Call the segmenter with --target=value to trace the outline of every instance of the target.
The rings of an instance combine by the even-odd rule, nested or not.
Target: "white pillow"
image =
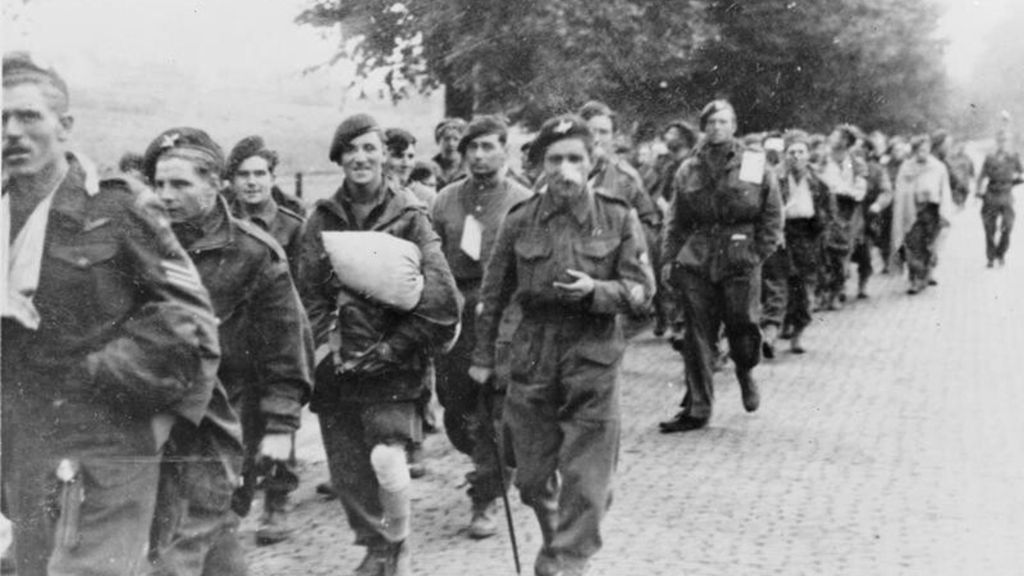
[[[417,245],[383,232],[372,231],[344,232],[325,232],[321,236],[333,269],[346,288],[371,300],[402,311],[409,311],[415,308],[420,299],[424,285],[421,264],[422,255]]]

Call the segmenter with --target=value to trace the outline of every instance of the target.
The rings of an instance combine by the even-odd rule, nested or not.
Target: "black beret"
[[[219,173],[223,173],[225,161],[222,149],[204,130],[188,127],[180,127],[166,130],[154,139],[146,149],[143,168],[145,176],[150,179],[154,178],[156,165],[160,157],[166,152],[177,149],[191,151],[209,160]]]
[[[731,111],[734,118],[736,117],[735,110],[731,104],[725,100],[719,99],[712,101],[703,108],[699,117],[699,127],[702,132],[704,130],[708,119],[713,115],[726,110]]]
[[[446,131],[451,130],[455,130],[461,136],[462,132],[466,130],[467,124],[463,119],[455,117],[453,118],[446,118],[436,125],[434,132],[435,141],[439,142]]]
[[[437,178],[438,174],[438,170],[436,166],[433,162],[424,160],[417,160],[409,176],[409,181],[414,181],[421,182],[431,177]]]
[[[417,140],[413,134],[401,128],[389,128],[384,131],[384,144],[392,155],[398,155],[402,153],[410,147],[415,145]]]
[[[338,125],[333,138],[329,153],[329,159],[335,163],[340,163],[341,155],[345,147],[354,139],[367,133],[374,131],[380,131],[380,127],[376,120],[371,116],[367,114],[356,114],[346,118]]]
[[[841,124],[835,128],[839,132],[846,142],[848,147],[852,147],[859,140],[863,138],[863,134],[859,128],[851,124]]]
[[[542,164],[544,156],[548,147],[555,142],[566,139],[575,138],[583,140],[589,150],[593,144],[593,136],[586,124],[578,115],[567,114],[554,117],[545,122],[530,146],[528,156],[530,163],[535,166]]]
[[[256,135],[243,138],[233,147],[228,156],[225,173],[226,178],[231,178],[244,161],[254,156],[259,155],[265,158],[271,171],[276,167],[278,160],[276,152],[268,149],[262,137]]]
[[[598,116],[606,116],[614,120],[615,116],[614,112],[603,102],[595,100],[591,100],[582,105],[577,112],[578,115],[586,121],[588,121],[592,118]]]
[[[679,130],[681,134],[681,137],[687,141],[687,145],[692,148],[696,144],[698,137],[697,131],[690,123],[683,120],[672,120],[666,125],[662,131],[662,136],[671,129],[675,128]]]
[[[784,147],[787,151],[794,144],[803,143],[809,150],[811,147],[811,137],[806,131],[795,129],[786,131],[783,136],[784,143]]]
[[[463,134],[458,146],[458,150],[460,154],[464,154],[465,150],[472,141],[477,138],[493,134],[497,134],[503,138],[507,138],[508,128],[507,124],[501,117],[490,115],[485,115],[474,118],[470,123]]]
[[[22,51],[5,52],[2,61],[2,73],[4,85],[16,84],[21,82],[44,83],[51,86],[60,92],[66,100],[69,96],[68,86],[63,79],[52,66],[41,62],[33,57],[30,53]]]

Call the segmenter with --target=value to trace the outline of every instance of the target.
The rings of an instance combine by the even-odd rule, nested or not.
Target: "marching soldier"
[[[844,124],[837,127],[829,137],[831,150],[824,162],[824,167],[819,175],[836,198],[836,215],[826,236],[825,259],[824,265],[826,281],[823,287],[823,306],[829,310],[837,310],[845,300],[845,285],[854,248],[862,239],[865,233],[863,202],[868,190],[868,170],[866,162],[853,151],[860,139],[860,131],[851,125]]]
[[[917,294],[933,283],[931,276],[937,259],[935,244],[943,226],[948,225],[952,199],[949,175],[945,165],[931,153],[931,137],[924,133],[911,139],[912,156],[903,162],[898,173],[893,196],[893,228],[892,237],[894,247],[903,246],[910,279],[909,294]]]
[[[874,139],[865,139],[863,149],[866,166],[866,194],[862,201],[863,233],[855,244],[851,258],[857,267],[858,284],[857,299],[868,299],[867,285],[874,272],[872,261],[872,247],[879,244],[881,225],[878,212],[871,210],[879,199],[892,195],[892,183],[885,168],[880,161],[881,152]]]
[[[472,511],[469,535],[474,538],[486,538],[496,533],[497,528],[493,518],[494,504],[504,490],[496,442],[497,434],[495,423],[499,421],[504,392],[494,381],[479,385],[467,375],[476,338],[473,330],[481,280],[500,226],[510,208],[529,197],[532,192],[507,176],[507,124],[497,117],[481,116],[470,123],[459,145],[459,153],[465,160],[470,176],[446,187],[438,196],[432,210],[432,219],[457,285],[465,301],[462,319],[463,329],[453,349],[437,359],[437,395],[445,410],[445,431],[455,447],[472,458],[475,469],[469,474]]]
[[[368,548],[357,574],[384,576],[411,574],[411,559],[408,541],[411,524],[410,478],[405,446],[422,439],[422,423],[417,405],[425,388],[425,371],[440,348],[454,337],[460,316],[461,301],[438,238],[431,225],[426,207],[393,179],[385,178],[382,169],[386,153],[382,130],[372,117],[360,114],[346,118],[336,130],[328,157],[345,171],[345,180],[334,195],[317,203],[307,223],[302,242],[298,284],[313,327],[317,349],[316,385],[310,408],[318,414],[332,481],[356,536],[356,544]],[[351,286],[358,278],[345,277],[334,270],[325,239],[330,233],[363,233],[393,239],[403,246],[410,245],[418,253],[423,292],[411,308],[394,308]],[[368,264],[380,268],[379,259]]]
[[[275,173],[278,163],[278,153],[267,148],[262,137],[250,136],[239,141],[231,151],[227,160],[226,175],[232,192],[229,203],[233,217],[251,222],[273,237],[285,252],[293,278],[296,272],[298,249],[304,218],[301,214],[277,202],[274,197]]]
[[[821,238],[835,214],[835,200],[827,187],[810,168],[809,136],[801,131],[793,131],[785,135],[785,169],[782,173],[779,184],[784,210],[784,243],[776,254],[784,258],[784,268],[787,273],[785,299],[782,307],[784,311],[783,336],[790,338],[790,351],[798,355],[806,351],[802,343],[802,338],[805,328],[811,324],[812,302],[818,270]]]
[[[211,296],[218,320],[223,354],[218,375],[227,393],[229,403],[212,403],[200,428],[176,426],[165,459],[153,550],[155,574],[244,574],[244,565],[235,535],[239,515],[247,514],[258,465],[268,484],[266,511],[256,538],[263,543],[283,539],[291,531],[286,514],[288,488],[294,489],[297,479],[286,463],[291,453],[291,434],[299,428],[301,407],[307,401],[311,388],[312,348],[310,329],[290,275],[285,254],[274,239],[253,224],[234,218],[221,192],[225,162],[220,148],[205,132],[192,128],[173,128],[162,133],[150,144],[145,155],[145,171],[170,216],[175,235],[187,250]],[[243,486],[235,492],[237,471],[225,464],[236,462],[243,455]],[[243,446],[238,446],[236,413],[240,417]]]
[[[594,187],[621,198],[636,210],[645,233],[645,239],[653,263],[658,262],[657,246],[661,227],[661,214],[644,187],[641,175],[627,162],[616,155],[614,148],[614,138],[616,130],[615,116],[612,110],[602,102],[590,101],[583,105],[577,113],[585,121],[594,138],[594,166],[589,177]],[[656,324],[654,330],[656,336],[664,335],[671,312],[665,308],[667,303],[656,293],[654,299]],[[640,317],[646,317],[645,311]]]
[[[458,151],[459,145],[467,126],[466,122],[460,118],[445,118],[435,128],[434,135],[436,144],[440,147],[439,151],[432,159],[438,168],[437,189],[439,190],[465,176],[462,156]]]
[[[1023,169],[1019,155],[1010,149],[1010,132],[1004,128],[999,131],[996,136],[997,149],[986,157],[978,178],[977,190],[982,200],[982,219],[985,231],[987,266],[991,269],[995,263],[1003,266],[1015,220],[1012,190],[1013,186],[1021,182]]]
[[[137,574],[143,569],[158,487],[161,450],[176,419],[189,428],[199,424],[215,387],[219,347],[211,302],[191,261],[172,233],[166,212],[148,189],[132,187],[133,179],[90,180],[81,161],[67,150],[73,119],[68,110],[68,87],[56,72],[35,62],[23,52],[3,56],[3,205],[0,209],[2,326],[3,491],[7,512],[13,521],[17,572],[20,576]]]
[[[481,286],[481,311],[477,320],[477,341],[470,374],[479,384],[489,382],[494,372],[499,321],[509,303],[521,306],[522,319],[511,341],[509,386],[504,414],[517,466],[516,483],[524,502],[535,509],[544,543],[535,563],[535,573],[543,576],[584,574],[588,561],[601,547],[600,523],[609,505],[620,432],[620,414],[617,378],[625,342],[616,316],[645,310],[653,294],[654,286],[642,229],[634,212],[622,199],[597,191],[586,183],[594,161],[593,137],[581,118],[563,115],[546,121],[530,149],[531,162],[544,167],[546,183],[540,193],[514,207],[502,225]]]
[[[712,385],[715,343],[723,324],[742,393],[744,408],[751,413],[758,409],[761,397],[751,371],[760,361],[762,337],[758,324],[759,316],[762,262],[775,251],[782,239],[781,201],[775,174],[767,167],[763,153],[747,151],[734,137],[737,123],[734,108],[727,102],[718,99],[705,106],[700,117],[700,126],[705,135],[704,141],[676,173],[673,202],[664,239],[663,255],[668,261],[663,266],[662,278],[680,292],[686,325],[686,333],[682,344],[688,387],[682,410],[670,420],[660,424],[663,432],[680,432],[704,427],[711,418],[714,391]]]

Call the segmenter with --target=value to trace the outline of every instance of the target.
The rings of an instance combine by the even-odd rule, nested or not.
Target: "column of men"
[[[295,435],[304,403],[318,415],[332,484],[364,556],[355,575],[412,574],[410,486],[434,394],[444,409],[444,429],[453,446],[471,458],[469,536],[484,539],[499,531],[494,512],[511,479],[537,517],[542,542],[533,570],[543,576],[583,574],[602,544],[600,525],[610,503],[621,427],[618,373],[626,343],[622,327],[641,322],[653,310],[656,337],[672,327],[671,344],[681,354],[687,388],[679,413],[659,426],[666,434],[704,428],[712,417],[715,372],[731,357],[745,410],[755,412],[762,402],[754,370],[763,357],[775,358],[777,338],[791,338],[790,351],[802,354],[813,311],[841,308],[851,263],[857,263],[857,299],[868,298],[874,246],[881,250],[884,273],[906,262],[912,295],[933,285],[940,234],[973,175],[942,133],[942,160],[931,154],[931,138],[868,138],[852,125],[841,125],[827,138],[798,130],[740,139],[736,111],[727,101],[714,100],[700,112],[698,128],[676,120],[663,129],[664,153],[635,168],[615,151],[616,115],[599,101],[547,121],[527,148],[522,174],[509,166],[509,126],[497,116],[443,120],[433,134],[441,150],[431,163],[416,161],[416,138],[364,114],[347,117],[336,129],[327,156],[344,174],[338,190],[309,210],[274,185],[278,155],[257,135],[241,140],[227,156],[206,132],[188,126],[159,133],[142,156],[122,161],[146,182],[122,174],[98,179],[70,145],[69,89],[57,72],[21,53],[4,56],[3,335],[3,511],[14,520],[17,574],[245,574],[246,566],[236,532],[258,489],[265,490],[256,541],[278,543],[292,535],[289,496],[296,486]],[[1013,219],[1011,186],[1021,180],[1021,165],[1002,131],[978,178],[990,266],[1004,261]]]

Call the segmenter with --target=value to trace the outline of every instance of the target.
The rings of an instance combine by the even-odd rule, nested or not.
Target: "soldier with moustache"
[[[544,183],[539,193],[510,210],[501,226],[492,255],[485,269],[476,326],[478,336],[469,375],[479,383],[489,382],[499,366],[496,347],[501,317],[510,305],[520,306],[523,316],[511,338],[509,353],[509,381],[504,418],[517,466],[515,482],[525,503],[535,510],[544,542],[535,563],[535,573],[542,576],[580,576],[602,545],[600,526],[611,499],[611,483],[617,460],[621,421],[617,378],[625,346],[618,316],[644,311],[655,291],[643,231],[634,210],[621,198],[596,190],[586,182],[594,161],[594,139],[581,117],[568,115],[546,121],[530,148],[531,164],[544,166]]]
[[[166,213],[154,195],[127,177],[96,181],[88,177],[82,161],[68,149],[74,121],[69,109],[69,89],[57,72],[22,52],[3,55],[3,193],[0,211],[0,297],[2,301],[2,421],[4,511],[13,521],[17,573],[22,576],[138,574],[143,568],[160,476],[160,454],[172,427],[195,429],[215,392],[219,345],[210,298],[189,258],[173,234]]]

